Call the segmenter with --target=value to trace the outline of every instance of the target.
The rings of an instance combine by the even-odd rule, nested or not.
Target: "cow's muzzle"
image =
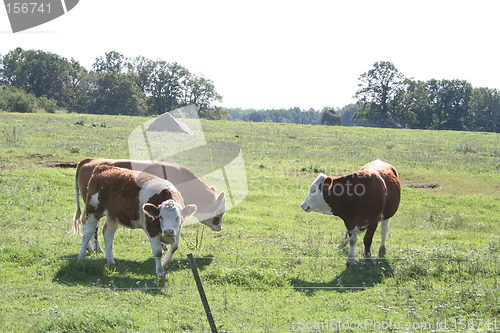
[[[210,227],[212,231],[221,231],[221,226],[219,225],[212,225],[208,226]]]
[[[165,237],[172,238],[175,236],[175,231],[172,229],[167,229],[163,231],[163,234]]]
[[[310,212],[310,208],[307,204],[303,203],[302,202],[301,207],[305,212]]]

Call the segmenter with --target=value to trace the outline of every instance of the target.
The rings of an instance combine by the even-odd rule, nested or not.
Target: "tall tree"
[[[186,83],[189,79],[190,74],[188,70],[177,63],[171,63],[161,60],[153,61],[146,58],[140,57],[133,60],[133,70],[137,75],[137,82],[147,99],[149,113],[153,114],[157,114],[173,110],[178,107],[183,106],[182,101]]]
[[[90,74],[89,97],[89,112],[93,113],[102,114],[144,115],[146,112],[146,107],[143,93],[138,85],[138,76],[136,73],[127,71],[130,67],[126,58],[121,54],[114,51],[106,53],[104,57],[99,57],[93,65],[94,71]]]
[[[101,57],[96,58],[95,62],[93,65],[93,70],[98,73],[106,72],[110,72],[121,73],[128,69],[128,60],[121,53],[114,51],[109,51],[111,52],[106,52],[104,57],[100,56]]]
[[[64,58],[55,54],[38,50],[24,50],[21,48],[16,48],[3,57],[2,81],[9,85],[17,87],[22,89],[29,93],[33,93],[37,97],[45,96],[49,98],[57,100],[61,106],[71,107],[71,100],[81,77],[86,71],[78,62]]]
[[[469,102],[472,91],[472,86],[467,81],[457,80],[429,80],[428,85],[430,93],[430,105],[434,118],[436,129],[453,130],[465,130],[472,120],[469,110]]]
[[[388,126],[390,127],[399,126],[397,117],[396,106],[394,102],[396,97],[405,89],[406,80],[403,74],[399,72],[391,62],[383,61],[374,63],[374,68],[362,74],[359,78],[358,90],[356,92],[357,103],[361,105],[361,112],[357,114],[357,119],[366,119],[378,126]]]
[[[407,79],[406,82],[406,89],[401,91],[394,101],[396,113],[406,127],[415,128],[428,128],[432,122],[432,114],[429,105],[429,101],[426,82]]]
[[[212,113],[218,109],[211,106],[214,102],[218,101],[222,101],[222,97],[218,94],[215,88],[214,82],[202,76],[190,74],[184,84],[184,92],[183,97],[182,104],[187,105],[193,104],[197,106],[201,116],[204,113]]]
[[[472,117],[469,108],[469,102],[471,95],[472,87],[468,82],[457,80],[437,80],[433,79],[425,82],[419,81],[407,80],[406,89],[400,93],[398,97],[394,100],[398,116],[405,124],[407,127],[433,129],[465,130],[470,128]]]
[[[157,62],[143,56],[139,56],[131,60],[130,65],[132,71],[137,74],[137,84],[143,93],[145,97],[150,97],[152,93],[153,89],[153,78],[156,65],[157,67]]]
[[[213,106],[213,102],[221,101],[222,97],[216,92],[214,82],[200,75],[196,75],[189,72],[186,68],[175,62],[170,63],[160,60],[155,61],[142,57],[137,57],[132,61],[131,66],[132,70],[137,74],[138,79],[137,83],[146,97],[150,113],[155,114],[171,111],[176,108],[194,104],[198,107],[200,114],[207,113],[210,118],[219,117],[223,117],[227,112]],[[221,112],[225,113],[220,115],[215,115]]]
[[[488,88],[474,88],[471,95],[471,99],[469,104],[470,112],[473,118],[473,122],[470,129],[477,131],[500,132],[500,91]]]

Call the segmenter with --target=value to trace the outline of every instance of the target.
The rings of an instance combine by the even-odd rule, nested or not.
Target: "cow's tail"
[[[82,218],[81,214],[80,199],[79,178],[79,175],[81,167],[89,161],[89,159],[84,159],[78,163],[76,170],[75,181],[75,193],[76,205],[76,209],[75,213],[73,217],[73,227],[72,229],[73,233],[78,234],[80,233],[81,218]]]
[[[395,176],[395,177],[399,179],[399,177],[398,173],[395,168],[391,166],[391,170],[392,172]]]
[[[78,179],[78,174],[79,169],[77,168],[75,179],[75,193],[76,205],[76,209],[75,213],[73,217],[73,233],[78,234],[80,231],[80,222],[81,214],[80,201],[80,197]]]
[[[384,212],[387,200],[388,192],[387,184],[386,183],[383,177],[378,173],[376,173],[376,175],[380,182],[382,186],[383,196],[383,206],[379,219],[385,219],[384,214]]]

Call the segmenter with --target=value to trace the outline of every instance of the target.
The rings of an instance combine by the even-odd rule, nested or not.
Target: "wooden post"
[[[215,324],[204,290],[198,271],[193,255],[191,253],[187,254],[187,255],[198,290],[202,303],[204,307],[205,311],[212,333],[218,333],[218,330]]]

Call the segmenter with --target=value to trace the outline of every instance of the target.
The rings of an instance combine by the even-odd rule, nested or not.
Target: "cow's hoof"
[[[355,264],[355,260],[353,259],[349,259],[346,261],[346,265],[347,267],[352,266]]]
[[[364,255],[363,264],[365,267],[370,265],[372,261],[371,256],[371,254],[369,253]]]
[[[386,249],[385,246],[381,246],[379,249],[378,257],[381,258],[385,257],[386,253]]]
[[[113,259],[112,261],[105,260],[108,267],[113,270],[116,269],[117,265],[116,267],[116,263]]]

